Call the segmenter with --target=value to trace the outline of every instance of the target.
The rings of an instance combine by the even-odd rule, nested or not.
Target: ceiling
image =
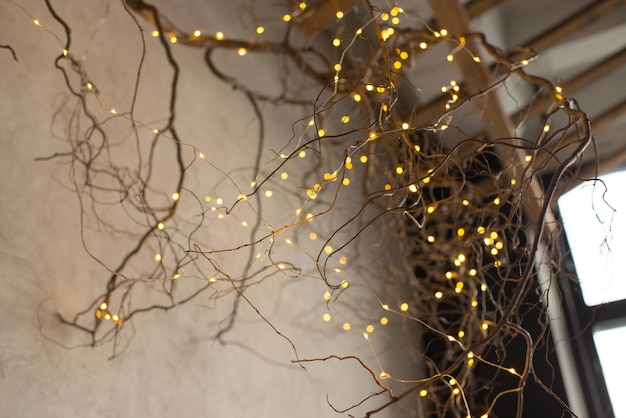
[[[504,50],[527,45],[537,52],[537,58],[530,63],[527,72],[547,78],[554,83],[563,87],[564,96],[575,98],[582,109],[590,116],[600,162],[600,172],[607,172],[626,166],[626,1],[622,0],[506,0],[473,0],[463,4],[470,21],[469,26],[470,31],[485,33],[489,42]],[[440,66],[441,59],[420,59],[415,61],[410,77],[412,83],[420,87],[419,102],[416,113],[422,112],[440,96],[439,88],[450,80],[464,81],[461,72],[451,66]],[[525,100],[529,100],[533,92],[521,92],[516,98],[517,102],[501,97],[503,109],[515,121],[515,114]],[[595,149],[588,149],[583,159],[588,169],[586,174],[593,175],[591,168],[595,165]],[[425,16],[432,17],[427,1],[419,1],[416,9]],[[445,56],[450,48],[443,44],[433,48],[428,54]],[[477,134],[483,128],[469,124],[468,130]],[[430,21],[437,25],[436,19]],[[535,117],[542,116],[540,111]]]

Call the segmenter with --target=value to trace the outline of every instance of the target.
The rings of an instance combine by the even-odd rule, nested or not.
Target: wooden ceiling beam
[[[494,141],[500,138],[511,138],[515,136],[512,122],[510,118],[505,112],[495,92],[490,92],[473,99],[476,111],[482,119],[487,137]],[[470,38],[465,45],[472,54],[458,54],[455,60],[464,78],[466,90],[470,96],[487,89],[492,83],[488,67],[482,63],[473,61],[472,55],[478,55],[479,48],[475,40]],[[455,0],[428,0],[439,24],[447,29],[452,33],[470,33],[469,20],[463,7]],[[512,178],[519,178],[524,172],[524,168],[528,164],[525,160],[525,153],[520,149],[509,147],[496,147],[495,150],[503,161],[510,161],[510,166],[506,168],[506,175]],[[528,189],[529,196],[523,202],[523,209],[530,222],[534,225],[539,221],[543,203],[543,190],[537,182],[532,181]],[[551,211],[547,212],[545,220],[549,226],[553,224],[553,217]]]

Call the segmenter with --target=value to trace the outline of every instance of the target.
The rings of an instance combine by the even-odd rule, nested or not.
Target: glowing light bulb
[[[369,333],[372,333],[374,330],[375,329],[373,325],[369,325],[366,327],[366,331]]]
[[[160,262],[162,259],[162,255],[159,253],[158,253],[154,255],[154,259],[156,262]]]
[[[426,397],[428,395],[428,391],[426,389],[422,389],[424,390],[421,390],[419,394],[421,398],[422,397]]]
[[[342,280],[340,284],[342,288],[344,288],[345,289],[349,287],[349,282],[346,280]]]
[[[161,222],[160,221],[157,225],[157,227],[159,230],[163,230],[164,228],[164,224]]]
[[[283,21],[287,22],[291,21],[292,18],[291,15],[287,14],[286,13],[283,17]]]
[[[344,323],[342,327],[344,331],[349,331],[351,328],[351,324],[350,324],[346,322],[347,323]]]
[[[177,43],[178,40],[176,36],[172,35],[171,37],[170,35],[170,41],[172,44]]]
[[[196,37],[200,37],[201,35],[201,31],[199,30],[195,30],[193,33],[194,36]]]
[[[410,125],[406,122],[404,122],[403,124],[402,122],[402,126],[401,124],[403,130],[405,130],[409,129]]]
[[[151,33],[152,37],[158,37],[159,35],[159,31],[155,30],[154,29]]]
[[[420,49],[424,50],[428,48],[428,44],[425,42],[421,42],[419,45]]]
[[[344,15],[343,11],[340,10],[336,12],[336,16],[338,19],[342,19],[344,16]]]
[[[383,371],[382,371],[379,376],[379,377],[381,380],[385,380],[390,378],[390,376],[387,372]]]
[[[266,29],[262,26],[258,26],[256,29],[256,33],[259,34],[263,34],[265,30]]]
[[[99,308],[103,311],[107,309],[108,305],[106,302],[102,302]]]
[[[242,47],[238,49],[238,55],[241,56],[245,56],[247,53],[247,49]]]
[[[409,307],[408,303],[405,302],[400,305],[400,310],[404,312],[408,311]]]
[[[217,33],[216,31],[215,38],[218,40],[223,40],[224,38],[225,37],[223,32],[219,31]]]
[[[388,324],[389,321],[387,317],[381,317],[380,322],[380,324],[384,326]]]
[[[329,322],[332,318],[330,314],[328,313],[324,313],[322,318],[323,318],[324,323],[325,322]]]

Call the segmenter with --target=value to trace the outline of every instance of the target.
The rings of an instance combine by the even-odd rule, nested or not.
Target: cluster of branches
[[[525,65],[534,55],[528,50],[501,51],[478,33],[454,34],[432,26],[397,6],[382,10],[366,1],[359,3],[359,10],[316,29],[316,35],[306,39],[297,29],[316,13],[314,5],[295,5],[274,20],[282,32],[279,41],[241,40],[197,33],[178,27],[156,7],[141,0],[122,1],[142,44],[140,63],[144,62],[150,24],[170,69],[168,117],[159,126],[136,119],[135,106],[144,67],[138,67],[130,110],[102,117],[97,80],[90,78],[87,66],[72,51],[73,31],[49,0],[45,0],[51,15],[64,28],[63,49],[55,61],[73,101],[66,134],[68,149],[50,157],[69,164],[84,223],[93,218],[111,234],[125,234],[133,246],[114,264],[91,252],[86,232],[82,232],[87,250],[110,274],[103,280],[103,292],[73,317],[59,316],[64,323],[85,332],[93,345],[113,342],[115,356],[125,330],[137,315],[174,308],[194,300],[233,298],[234,307],[219,324],[215,337],[219,341],[236,324],[239,303],[250,304],[271,329],[292,344],[298,364],[329,360],[355,360],[370,373],[385,399],[365,414],[369,416],[402,401],[430,416],[489,416],[503,395],[517,395],[517,416],[521,416],[524,388],[528,379],[535,379],[570,412],[567,406],[535,375],[533,355],[538,345],[547,344],[548,326],[544,320],[537,335],[525,329],[526,297],[538,289],[534,262],[541,243],[550,243],[553,230],[545,227],[558,183],[592,141],[587,116],[550,81],[527,73]],[[385,273],[365,279],[379,306],[372,306],[404,319],[403,326],[415,333],[415,344],[409,349],[419,361],[422,375],[407,379],[385,372],[355,356],[298,359],[295,345],[246,296],[246,290],[279,274],[305,275],[297,260],[273,261],[272,253],[282,232],[305,228],[308,222],[346,209],[340,185],[346,179],[359,186],[361,205],[327,235],[325,245],[311,257],[318,271],[313,275],[324,283],[331,305],[346,287],[330,277],[331,265],[348,245],[358,242],[367,231],[376,230],[396,256],[380,267]],[[207,71],[247,99],[259,125],[252,190],[246,194],[232,175],[234,168],[222,169],[178,133],[180,99],[179,80],[186,67],[176,56],[174,48],[197,48],[203,50]],[[417,104],[406,106],[416,89],[409,74],[411,61],[424,59],[425,50],[444,42],[457,54],[469,54],[479,67],[491,63],[494,76],[489,85],[475,92],[456,84],[448,86],[449,100],[425,123],[415,123],[423,117]],[[518,126],[509,136],[496,138],[465,131],[455,117],[480,102],[514,81],[527,84],[551,102],[543,114],[562,125],[535,132]],[[235,78],[213,58],[218,49],[280,57],[282,65],[305,76],[303,83],[317,84],[317,96],[308,97],[285,84],[276,96],[260,92],[253,80]],[[261,197],[263,187],[276,181],[287,167],[300,167],[308,215],[279,227],[267,228]],[[266,127],[262,104],[303,108],[310,116],[299,140],[291,140],[267,162],[263,160]],[[214,211],[233,217],[245,206],[256,218],[245,244],[210,248],[200,234]],[[198,164],[208,164],[238,196],[230,203],[212,205],[189,185],[188,172]],[[118,166],[113,155],[120,140],[109,126],[112,119],[127,120],[136,148],[136,166]],[[164,300],[136,308],[131,302],[134,290],[147,283],[159,285]],[[173,186],[165,191],[156,181],[159,169],[154,162],[162,149],[174,167]],[[115,226],[105,213],[119,207],[141,231],[128,234]],[[222,267],[218,257],[234,253],[245,260],[242,270],[233,274]],[[521,364],[506,364],[509,344],[523,345],[525,356]],[[157,246],[157,263],[148,265],[140,261]],[[316,154],[316,164],[299,162],[302,151]],[[550,179],[541,196],[533,194],[542,176]],[[324,252],[334,238],[348,235],[338,247]],[[392,23],[390,16],[400,16],[411,23],[401,27]],[[179,285],[181,277],[199,278],[192,287]],[[358,160],[368,164],[359,172],[350,166]],[[271,262],[258,263],[259,247]],[[544,312],[542,296],[531,309]],[[392,391],[385,381],[389,379],[400,389]],[[300,196],[292,190],[281,190],[285,195]],[[535,205],[534,216],[528,216],[530,206]],[[360,403],[340,412],[350,413]],[[334,47],[332,37],[342,38]]]

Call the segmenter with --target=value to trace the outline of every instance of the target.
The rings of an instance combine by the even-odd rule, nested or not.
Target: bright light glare
[[[622,418],[626,417],[626,398],[623,394],[623,380],[626,373],[626,364],[623,360],[623,344],[617,343],[626,341],[626,326],[622,325],[616,327],[594,330],[593,335],[594,340],[606,383],[614,413],[616,418]]]
[[[566,234],[582,290],[585,303],[589,306],[593,306],[626,298],[626,278],[620,265],[626,251],[626,193],[622,192],[626,180],[626,170],[601,177],[605,184],[586,182],[559,198],[559,209],[562,216]]]

